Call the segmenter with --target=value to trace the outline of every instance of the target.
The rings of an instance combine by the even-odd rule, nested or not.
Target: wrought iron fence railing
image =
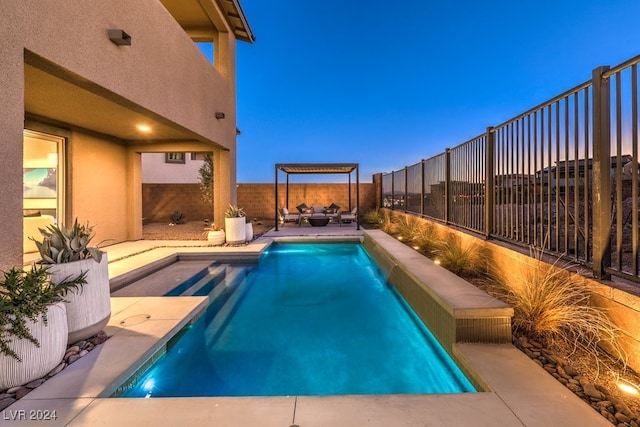
[[[592,268],[595,277],[604,278],[614,275],[640,282],[640,220],[639,193],[640,167],[638,161],[638,55],[614,68],[600,67],[593,70],[591,79],[495,127],[490,127],[480,136],[406,168],[382,175],[382,206],[427,218],[480,234],[486,237],[542,249]]]

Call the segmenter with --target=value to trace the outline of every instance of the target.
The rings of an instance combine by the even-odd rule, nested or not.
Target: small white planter
[[[234,217],[232,218],[225,218],[225,228],[226,240],[228,244],[243,244],[246,240],[246,232],[245,217]]]
[[[245,224],[245,240],[248,242],[252,240],[253,238],[253,224],[250,222]]]
[[[101,331],[109,321],[111,313],[110,304],[110,290],[108,274],[108,265],[107,254],[104,252],[100,264],[91,259],[80,260],[69,263],[53,264],[49,270],[52,275],[51,279],[53,283],[58,283],[68,277],[75,278],[82,272],[88,272],[86,277],[87,283],[77,290],[69,292],[65,297],[67,309],[69,343],[73,343],[90,337]]]
[[[2,390],[29,383],[29,382],[43,377],[61,363],[66,352],[68,329],[65,304],[61,302],[50,306],[46,314],[47,320],[46,326],[40,318],[35,323],[27,318],[26,325],[30,332],[40,342],[40,347],[36,347],[34,344],[24,339],[14,339],[9,343],[9,347],[18,354],[22,361],[18,361],[11,357],[0,353],[0,390]]]
[[[207,234],[207,240],[211,243],[215,245],[220,245],[225,243],[225,232],[222,230],[210,230]]]

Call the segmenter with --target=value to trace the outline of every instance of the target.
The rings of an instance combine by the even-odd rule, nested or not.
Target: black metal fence
[[[591,79],[497,126],[489,128],[481,135],[441,154],[382,176],[382,206],[427,218],[496,239],[542,249],[592,268],[595,277],[604,278],[615,275],[639,282],[639,232],[638,95],[637,56],[613,68],[606,66],[594,69]]]

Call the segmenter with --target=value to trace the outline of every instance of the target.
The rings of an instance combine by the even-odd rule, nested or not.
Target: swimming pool
[[[396,291],[390,285],[359,243],[337,243],[303,244],[273,244],[262,257],[258,266],[249,268],[241,280],[202,287],[213,299],[208,309],[152,366],[122,393],[121,397],[245,396],[435,393],[461,393],[476,390]]]

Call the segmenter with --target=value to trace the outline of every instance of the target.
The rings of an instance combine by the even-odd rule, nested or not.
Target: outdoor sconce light
[[[122,30],[118,29],[108,29],[108,35],[109,39],[115,44],[121,46],[127,46],[131,45],[131,36]]]
[[[225,117],[225,113],[223,112],[215,112],[215,118],[218,119],[224,119]]]

